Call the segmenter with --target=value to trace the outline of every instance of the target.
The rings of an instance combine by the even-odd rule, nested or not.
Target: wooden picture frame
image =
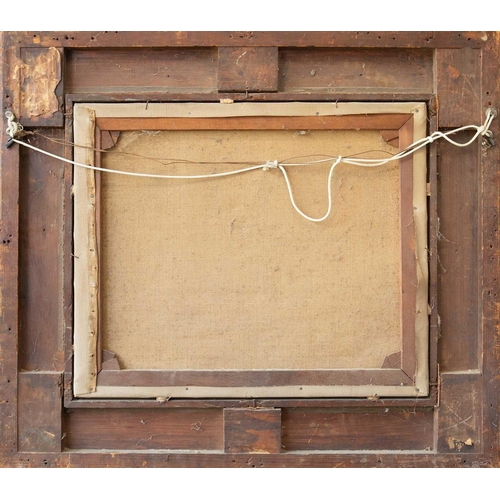
[[[116,360],[102,364],[99,291],[100,261],[99,234],[107,229],[100,227],[99,174],[76,167],[74,176],[75,210],[75,260],[75,360],[74,391],[75,397],[94,398],[174,398],[290,397],[294,398],[341,397],[426,397],[429,393],[427,292],[428,288],[427,251],[427,209],[426,182],[427,176],[425,152],[419,151],[399,161],[399,203],[401,299],[401,350],[387,357],[380,369],[361,367],[352,369],[306,369],[298,370],[276,369],[245,370],[169,369],[120,369]],[[427,134],[425,104],[412,102],[392,104],[380,103],[315,104],[305,103],[271,104],[151,104],[147,107],[141,104],[75,104],[74,113],[75,161],[87,164],[102,164],[99,151],[94,157],[93,149],[102,150],[101,134],[129,130],[297,130],[380,130],[403,150]]]
[[[483,124],[487,108],[499,108],[499,33],[490,31],[346,32],[105,32],[74,32],[14,31],[1,33],[0,69],[3,83],[0,107],[12,112],[27,134],[18,139],[55,156],[48,156],[10,141],[5,125],[1,127],[0,184],[0,467],[230,467],[454,467],[499,467],[500,332],[498,327],[500,234],[498,177],[500,120],[491,121],[491,138],[480,138],[462,149],[439,138],[425,148],[427,193],[428,343],[423,365],[428,366],[428,396],[385,396],[369,391],[358,397],[216,397],[171,397],[163,385],[162,396],[151,391],[151,397],[97,397],[95,392],[75,397],[75,372],[120,377],[120,352],[86,351],[75,344],[88,337],[73,334],[78,321],[74,305],[86,306],[75,298],[74,266],[80,261],[73,245],[77,200],[89,201],[75,192],[76,169],[58,158],[74,160],[74,123],[77,106],[133,104],[144,110],[155,104],[195,104],[229,102],[236,104],[308,103],[343,107],[346,103],[425,104],[427,134]],[[116,135],[101,131],[94,139],[97,149],[109,150]],[[81,158],[84,163],[107,166],[106,153]],[[255,174],[281,180],[280,196],[287,196],[286,187],[277,170]],[[462,130],[451,137],[459,143],[468,143],[474,131]],[[309,213],[290,171],[299,206]],[[107,191],[95,176],[97,201]],[[398,354],[387,359],[387,366],[401,367]],[[106,243],[97,220],[96,241]],[[282,207],[304,224],[289,203]],[[332,186],[338,203],[338,181]],[[121,132],[121,139],[134,132]]]

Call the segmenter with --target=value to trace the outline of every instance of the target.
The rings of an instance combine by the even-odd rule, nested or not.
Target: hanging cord
[[[196,175],[183,175],[151,174],[108,169],[80,163],[62,157],[43,150],[23,141],[16,139],[23,131],[23,126],[15,120],[14,114],[8,110],[5,114],[8,124],[6,131],[9,137],[7,148],[15,143],[64,162],[80,167],[92,170],[137,177],[167,179],[203,179],[229,176],[260,169],[266,170],[278,168],[284,176],[293,208],[303,217],[312,222],[322,222],[330,215],[332,206],[331,179],[336,166],[342,163],[364,167],[373,167],[382,166],[410,155],[438,139],[443,139],[458,147],[466,147],[473,143],[479,136],[483,136],[483,142],[486,141],[490,147],[494,145],[493,134],[489,129],[493,120],[497,115],[497,111],[489,107],[486,111],[486,118],[484,124],[480,126],[474,125],[465,126],[446,132],[437,131],[426,137],[415,142],[400,152],[385,159],[368,159],[340,156],[305,162],[291,163],[281,163],[276,160],[257,165],[225,172]],[[328,208],[326,214],[320,218],[313,218],[308,216],[298,208],[295,202],[291,185],[285,167],[303,166],[333,162],[329,172],[327,189],[328,195]],[[473,137],[465,143],[459,143],[449,137],[454,134],[465,130],[475,130]]]
[[[12,141],[27,147],[33,150],[62,161],[76,166],[96,171],[145,178],[172,179],[204,179],[218,177],[223,177],[260,169],[265,169],[274,168],[274,162],[268,162],[264,164],[249,167],[231,171],[225,172],[196,175],[178,175],[156,174],[132,172],[110,169],[84,164],[67,159],[43,150],[25,142],[14,139]]]
[[[282,172],[286,182],[289,193],[290,198],[292,205],[297,212],[303,217],[308,220],[312,222],[321,222],[327,218],[330,214],[332,206],[331,179],[335,168],[342,160],[342,158],[340,155],[332,165],[329,172],[328,179],[328,208],[326,213],[323,217],[319,218],[312,218],[308,216],[303,212],[299,209],[294,200],[293,194],[290,182],[287,174],[285,169],[282,165],[278,165],[278,167]]]

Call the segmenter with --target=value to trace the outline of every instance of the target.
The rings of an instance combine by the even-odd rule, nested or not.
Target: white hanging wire
[[[283,174],[293,208],[303,217],[312,222],[322,222],[331,214],[332,204],[331,180],[335,168],[341,163],[364,167],[372,167],[383,166],[390,162],[399,160],[412,154],[439,139],[443,139],[457,147],[466,147],[470,145],[480,136],[492,140],[492,133],[489,129],[493,120],[497,115],[497,111],[489,107],[486,111],[486,118],[484,124],[480,126],[474,125],[468,125],[445,132],[436,131],[430,135],[415,142],[402,151],[385,159],[368,159],[337,156],[311,161],[295,163],[281,163],[277,160],[266,162],[262,164],[224,172],[195,175],[175,175],[142,173],[102,168],[73,161],[41,149],[15,138],[23,130],[23,126],[15,120],[13,113],[9,111],[5,113],[8,123],[6,131],[10,138],[8,143],[15,143],[64,162],[80,167],[96,171],[146,178],[171,179],[202,179],[224,177],[260,169],[266,170],[278,168]],[[326,213],[323,217],[317,218],[310,217],[300,210],[295,202],[291,185],[285,167],[305,166],[333,162],[329,172],[327,189],[328,195],[328,208]],[[460,143],[450,138],[453,134],[469,130],[475,130],[474,136],[465,143]]]

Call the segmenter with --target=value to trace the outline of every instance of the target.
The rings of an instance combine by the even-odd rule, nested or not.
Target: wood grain
[[[54,452],[61,451],[62,435],[62,373],[52,372],[21,372],[19,376],[19,451]]]
[[[438,281],[439,264],[438,259],[438,228],[439,224],[438,209],[438,176],[437,172],[438,166],[438,144],[435,142],[429,146],[428,168],[429,176],[429,276],[429,305],[430,311],[429,334],[429,375],[430,389],[434,397],[437,397],[438,373],[438,363],[437,359],[438,351],[438,344],[440,332]],[[437,128],[437,121],[436,104],[433,100],[429,106],[428,112],[429,128],[429,133],[433,133]]]
[[[328,116],[267,116],[192,118],[164,117],[107,118],[105,117],[97,118],[96,123],[101,130],[124,131],[133,130],[305,130],[364,130],[394,128],[400,128],[413,115],[401,113],[402,114],[380,114],[358,115]]]
[[[19,363],[21,369],[31,371],[37,370],[62,371],[64,356],[62,342],[63,333],[60,323],[62,312],[61,286],[62,276],[61,263],[62,235],[61,215],[63,190],[62,179],[67,167],[59,161],[28,149],[20,147],[21,160],[23,167],[20,171],[20,244],[19,257],[20,261],[19,278],[20,287],[19,302],[20,321],[19,326]],[[60,140],[64,137],[61,130],[43,132],[47,138],[36,136],[29,139],[32,145],[61,156],[65,149],[51,140]]]
[[[63,332],[64,366],[64,403],[67,404],[73,397],[73,305],[73,208],[73,169],[65,169],[61,182],[62,186],[61,229],[62,234],[61,243],[61,262],[62,266],[61,289],[63,312],[61,319],[61,328]],[[65,120],[64,137],[69,141],[64,148],[64,158],[73,159],[74,148],[70,145],[74,141],[73,132],[73,105],[67,97],[65,101],[66,116]]]
[[[416,244],[416,231],[414,217],[414,182],[413,155],[400,159],[400,206],[401,256],[401,309],[402,342],[401,365],[404,372],[411,378],[415,377],[416,363],[416,343],[415,320],[417,299]],[[402,151],[414,142],[414,129],[413,120],[409,120],[400,130],[399,139],[399,146]]]
[[[204,31],[164,32],[157,31],[145,32],[99,31],[87,32],[62,31],[56,32],[38,31],[22,32],[7,32],[13,46],[19,44],[37,46],[60,46],[72,48],[127,47],[133,48],[194,47],[237,46],[317,47],[360,47],[430,48],[443,47],[451,48],[464,46],[482,48],[492,36],[492,32],[464,31],[395,31],[335,31],[222,31],[202,32]]]
[[[102,181],[101,172],[95,170],[94,174],[95,184],[95,242],[97,266],[97,283],[101,282],[101,254],[102,242],[101,233],[102,227],[101,214],[102,192]],[[101,332],[102,316],[102,303],[101,294],[97,293],[97,328],[96,351],[96,368],[98,373],[102,368],[103,358],[102,337],[99,333]],[[96,152],[103,150],[102,139],[103,132],[96,126],[94,130],[94,147],[96,151],[93,156],[94,164],[97,168],[102,168],[102,155]],[[111,140],[111,133],[104,132]],[[119,365],[114,369],[119,369]]]
[[[485,118],[480,109],[481,101],[480,73],[481,57],[481,51],[470,48],[460,49],[440,49],[436,51],[436,77],[437,93],[439,97],[439,127],[457,128],[466,124],[482,122]]]
[[[95,409],[104,408],[154,408],[163,407],[183,409],[222,408],[299,408],[303,409],[334,408],[338,409],[359,408],[388,408],[396,407],[427,408],[436,406],[435,390],[431,397],[413,398],[380,398],[376,397],[364,398],[315,398],[299,399],[295,398],[263,399],[248,399],[240,398],[225,399],[221,398],[213,399],[179,399],[173,398],[166,401],[151,399],[125,399],[121,398],[111,399],[76,399],[66,404],[66,408],[78,409],[91,408]]]
[[[200,386],[205,387],[215,386],[220,387],[254,387],[306,385],[320,386],[339,385],[374,385],[403,386],[412,385],[412,379],[399,369],[341,370],[169,370],[128,370],[109,370],[98,373],[98,386],[137,387]]]
[[[0,459],[0,465],[12,467],[43,468],[186,468],[234,468],[263,468],[267,467],[276,468],[398,468],[467,468],[498,467],[494,457],[481,454],[450,454],[399,452],[368,452],[335,453],[327,452],[271,454],[246,454],[202,453],[198,451],[191,453],[170,451],[162,452],[121,452],[100,450],[46,454],[42,453],[21,453],[12,458]]]
[[[18,301],[19,287],[18,282],[19,260],[19,152],[17,147],[6,149],[7,136],[4,125],[0,129],[1,152],[0,157],[1,176],[0,186],[0,300],[0,454],[11,455],[17,451],[17,383],[18,361]],[[12,49],[6,36],[0,35],[2,46],[0,53],[0,71],[3,83],[3,90],[0,96],[0,105],[2,110],[9,105],[16,83],[9,80],[9,67]]]
[[[317,101],[328,102],[375,102],[387,100],[388,94],[382,90],[367,94],[366,91],[357,92],[353,91],[343,92],[275,92],[219,92],[214,90],[205,92],[190,92],[188,88],[186,91],[168,92],[168,102],[218,102],[222,99],[229,99],[235,102],[292,102],[296,101],[313,102]],[[143,102],[145,109],[151,102],[165,102],[165,94],[160,91],[145,91],[139,88],[131,88],[122,92],[102,92],[74,93],[66,94],[67,101],[74,102],[116,103],[131,102]],[[391,92],[390,97],[391,102],[427,102],[433,98],[433,92],[400,92]]]
[[[320,92],[327,93],[362,92],[368,94],[374,92],[389,94],[396,92],[428,92],[433,90],[432,69],[433,59],[431,50],[404,50],[370,49],[361,50],[345,49],[320,49],[316,48],[304,49],[291,48],[280,50],[280,92]]]
[[[156,409],[121,409],[71,410],[66,413],[64,421],[64,430],[67,435],[65,445],[68,449],[133,450],[163,449],[168,450],[223,450],[223,419],[222,410],[173,410],[158,408]]]
[[[95,391],[97,371],[98,297],[99,293],[98,284],[99,266],[97,246],[96,211],[96,193],[95,172],[87,169],[75,169],[74,174],[74,188],[75,192],[74,203],[74,257],[73,261],[75,298],[74,309],[74,329],[81,335],[74,334],[74,384],[73,389],[75,394],[84,394]],[[78,107],[75,111],[75,120],[82,122],[82,127],[75,127],[75,142],[84,148],[75,148],[74,155],[76,161],[90,165],[94,162],[95,122],[95,111],[85,107]]]
[[[219,91],[278,91],[278,47],[219,47],[218,52],[218,87]]]
[[[480,258],[480,234],[478,178],[479,177],[478,152],[477,146],[473,145],[466,148],[457,148],[447,143],[442,143],[438,145],[440,154],[438,198],[439,216],[438,236],[439,272],[438,281],[440,300],[441,332],[439,361],[442,372],[474,369],[478,368],[479,342],[479,275],[480,271],[477,264]],[[465,132],[456,134],[455,140],[463,143],[471,135]]]
[[[353,412],[338,410],[305,410],[291,409],[283,410],[283,448],[286,452],[313,450],[356,450],[361,448],[365,450],[431,450],[433,446],[433,411],[420,411],[410,408],[392,408],[390,409],[369,410]]]
[[[499,269],[500,247],[499,212],[500,187],[498,166],[500,161],[499,147],[495,147],[487,151],[482,158],[481,173],[481,226],[482,230],[481,249],[482,274],[481,281],[481,317],[482,339],[482,364],[483,376],[482,383],[483,403],[482,437],[485,452],[496,458],[498,468],[500,465],[500,448],[498,444],[500,440],[500,406],[499,402],[500,392],[500,331],[498,327],[499,295]],[[498,62],[498,55],[500,48],[500,37],[498,31],[482,53],[482,109],[495,105],[498,109],[500,99],[500,68]],[[500,134],[499,119],[493,121],[491,129],[497,139]]]
[[[191,91],[204,92],[216,90],[217,86],[217,51],[211,48],[176,49],[170,48],[162,49],[137,49],[132,51],[123,49],[103,50],[76,50],[70,51],[66,60],[66,92],[73,93],[95,92],[99,93],[120,92],[131,90],[167,93],[187,89]]]
[[[224,451],[228,453],[281,453],[281,409],[230,409],[226,408],[224,411]]]
[[[479,373],[449,373],[441,375],[441,390],[440,405],[438,413],[437,442],[437,448],[440,453],[476,453],[482,449],[481,426],[481,377]]]

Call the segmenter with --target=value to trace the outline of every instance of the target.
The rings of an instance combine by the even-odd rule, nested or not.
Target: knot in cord
[[[273,160],[275,161],[268,160],[263,168],[264,171],[268,171],[271,168],[278,168],[279,164],[278,160]]]
[[[12,140],[20,131],[24,130],[23,129],[23,126],[19,123],[15,121],[15,117],[13,113],[11,111],[7,111],[5,114],[7,121],[8,126],[7,127],[6,132]]]

